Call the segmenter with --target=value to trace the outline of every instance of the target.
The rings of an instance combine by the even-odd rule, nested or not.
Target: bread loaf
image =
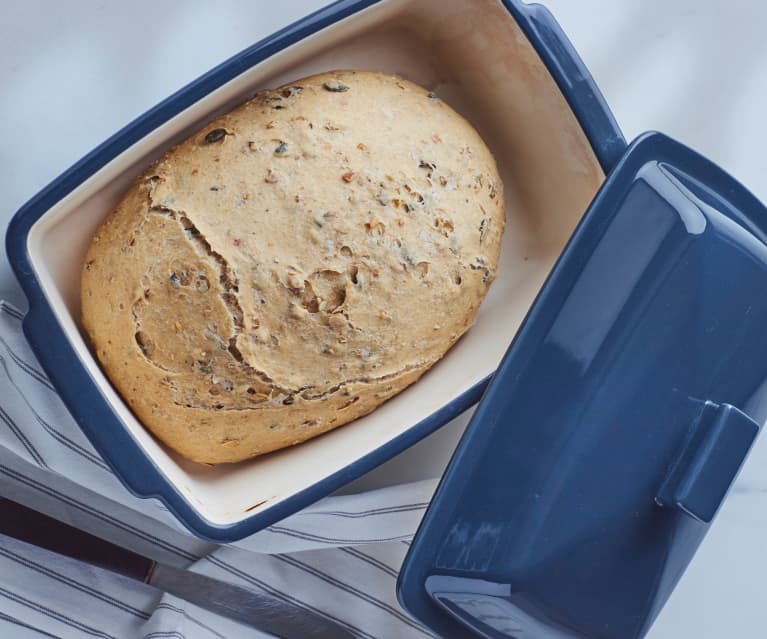
[[[441,99],[401,77],[374,72],[340,71],[310,77],[260,94],[211,123],[169,152],[138,178],[93,237],[82,275],[82,322],[104,371],[141,422],[170,447],[192,460],[209,463],[234,462],[298,443],[365,415],[421,377],[468,328],[496,272],[504,221],[503,188],[494,160],[478,133]]]

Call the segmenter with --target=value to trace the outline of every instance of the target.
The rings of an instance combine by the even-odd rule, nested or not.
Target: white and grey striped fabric
[[[396,602],[395,583],[399,565],[437,482],[429,480],[356,495],[330,497],[252,537],[228,546],[215,546],[188,534],[158,501],[136,499],[120,484],[74,423],[25,341],[21,329],[22,313],[0,301],[0,493],[102,537],[163,562],[260,590],[331,617],[361,638],[420,638],[434,636],[407,616]],[[0,638],[55,637],[67,638],[223,639],[267,636],[139,584],[0,536]]]

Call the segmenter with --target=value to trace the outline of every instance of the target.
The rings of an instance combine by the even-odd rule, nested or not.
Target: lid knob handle
[[[705,405],[679,457],[672,467],[656,498],[656,503],[663,507],[676,508],[700,522],[709,523],[713,518],[744,461],[759,430],[759,425],[741,411],[729,404],[716,404],[709,401]]]

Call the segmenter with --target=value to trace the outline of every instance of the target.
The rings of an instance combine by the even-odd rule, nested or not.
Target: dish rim
[[[129,123],[51,182],[14,214],[6,233],[6,246],[9,262],[27,298],[29,309],[22,323],[25,336],[76,422],[126,488],[140,498],[158,498],[193,534],[217,543],[235,542],[298,511],[380,465],[452,420],[479,400],[491,376],[490,375],[370,453],[262,511],[228,524],[217,524],[206,519],[171,481],[167,480],[153,459],[144,453],[104,399],[96,383],[77,356],[66,332],[58,321],[34,269],[28,246],[28,236],[33,226],[46,212],[116,157],[199,100],[252,67],[321,30],[385,0],[338,0],[257,42],[197,78]],[[519,0],[500,0],[547,68],[585,134],[603,170],[608,173],[626,149],[625,140],[596,84],[556,21],[542,5],[526,5]]]

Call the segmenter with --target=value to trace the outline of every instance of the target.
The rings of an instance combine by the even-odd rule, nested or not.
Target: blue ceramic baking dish
[[[742,186],[707,159],[659,133],[649,133],[632,144],[607,178],[536,300],[474,414],[432,500],[403,565],[398,584],[400,601],[413,615],[444,637],[465,637],[469,633],[495,639],[640,639],[648,631],[699,546],[767,415],[767,344],[763,338],[767,307],[767,209]]]
[[[341,0],[272,35],[223,63],[135,120],[73,166],[22,207],[11,221],[6,238],[8,256],[30,304],[23,326],[31,346],[77,422],[125,485],[138,496],[159,498],[194,534],[218,542],[234,541],[266,527],[335,490],[421,440],[476,402],[591,199],[626,149],[625,142],[597,88],[567,39],[545,8],[512,0]],[[509,195],[507,226],[498,278],[481,309],[475,326],[424,379],[367,417],[300,446],[241,464],[209,468],[186,462],[163,447],[143,429],[102,374],[83,337],[79,323],[79,273],[87,242],[134,176],[170,146],[259,89],[332,68],[363,68],[397,72],[434,90],[476,125],[497,157]]]

